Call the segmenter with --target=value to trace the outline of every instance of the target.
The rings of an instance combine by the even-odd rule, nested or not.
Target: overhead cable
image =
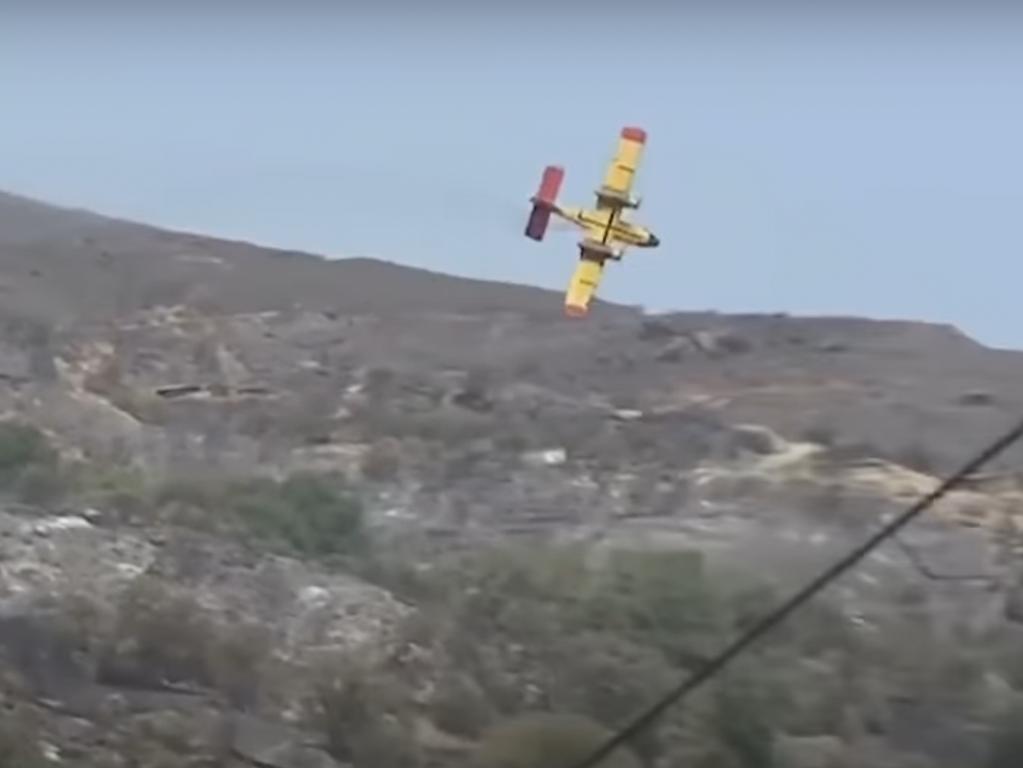
[[[715,657],[710,660],[627,725],[613,734],[591,753],[569,768],[592,768],[617,748],[629,741],[655,722],[665,711],[722,671],[726,666],[762,636],[778,625],[797,609],[862,560],[866,556],[974,473],[1023,437],[1023,418],[1018,423],[972,458],[935,488],[818,576],[728,645]]]

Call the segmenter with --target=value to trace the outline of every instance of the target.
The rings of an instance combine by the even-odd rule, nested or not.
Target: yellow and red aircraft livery
[[[617,150],[606,171],[602,185],[595,190],[596,207],[592,209],[559,206],[557,198],[565,172],[560,166],[545,167],[538,191],[530,200],[532,208],[525,231],[526,236],[537,241],[543,241],[551,215],[555,215],[580,227],[585,233],[579,244],[579,259],[565,296],[565,314],[571,317],[583,317],[588,314],[590,302],[597,291],[607,259],[620,261],[626,248],[630,246],[649,248],[658,246],[660,241],[651,231],[625,219],[624,210],[638,208],[641,200],[632,197],[634,180],[646,142],[646,131],[637,127],[624,127],[620,134]]]

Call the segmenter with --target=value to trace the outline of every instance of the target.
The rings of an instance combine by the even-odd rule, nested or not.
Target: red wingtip
[[[585,317],[588,313],[588,309],[584,306],[573,304],[566,304],[564,309],[566,317],[578,318]]]
[[[641,128],[633,126],[629,126],[622,129],[621,134],[622,138],[640,143],[645,144],[647,137],[646,131]]]

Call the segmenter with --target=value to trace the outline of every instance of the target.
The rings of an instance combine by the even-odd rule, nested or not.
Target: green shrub
[[[770,709],[767,688],[754,674],[732,674],[726,673],[715,688],[714,727],[716,739],[735,759],[736,763],[744,768],[770,768],[773,764],[773,750],[774,732],[769,717]]]
[[[600,746],[610,735],[610,731],[589,719],[577,715],[557,713],[530,713],[502,723],[485,733],[473,757],[474,768],[564,768],[580,761]],[[626,745],[608,755],[602,763],[605,768],[639,768],[639,761]]]
[[[177,478],[162,484],[153,495],[156,507],[170,511],[169,518],[190,527],[218,530],[231,525],[238,526],[263,540],[280,542],[305,555],[322,556],[351,553],[361,540],[363,512],[360,500],[334,477],[302,472],[291,476],[282,482],[266,477],[234,478],[199,477],[188,479]]]
[[[607,566],[592,579],[579,606],[579,619],[588,627],[605,630],[611,629],[640,643],[656,647],[676,663],[687,666],[700,660],[717,647],[720,639],[720,600],[705,580],[701,555],[690,552],[664,551],[657,552],[620,550],[611,553]]]
[[[25,503],[35,505],[44,505],[53,503],[61,499],[66,491],[66,485],[58,465],[33,464],[24,468],[19,474],[14,489],[17,498]]]
[[[349,552],[359,537],[362,521],[362,509],[357,499],[341,490],[332,479],[309,473],[298,473],[279,483],[268,480],[256,480],[236,485],[229,491],[228,504],[236,517],[257,534],[281,539],[303,554],[322,556]]]
[[[214,512],[222,502],[225,493],[232,483],[230,478],[197,475],[187,477],[171,477],[160,484],[153,493],[153,500],[158,505],[178,505],[195,507]]]
[[[671,666],[659,650],[610,633],[589,631],[582,633],[570,633],[552,647],[543,662],[547,672],[545,686],[546,698],[554,709],[574,712],[591,717],[596,721],[609,726],[620,726],[632,720],[637,713],[647,708],[653,698],[662,693],[681,673]],[[640,734],[632,744],[638,755],[646,756],[656,752],[657,728]]]
[[[430,596],[420,608],[446,619],[434,623],[434,637],[416,639],[419,645],[431,643],[450,659],[457,658],[459,671],[471,677],[496,709],[509,713],[532,705],[538,695],[551,706],[585,715],[609,726],[625,722],[649,702],[652,693],[683,674],[683,669],[717,648],[727,617],[722,600],[706,582],[700,557],[686,552],[611,551],[605,563],[590,560],[585,546],[503,546],[452,559],[424,576],[436,586],[419,592]],[[635,747],[645,753],[652,751],[651,737]]]
[[[57,462],[57,454],[44,433],[32,425],[16,422],[1,422],[0,427],[0,476],[7,477],[10,473],[19,471],[27,466],[35,464],[52,464]]]
[[[41,504],[53,501],[64,493],[64,481],[59,454],[42,431],[30,424],[9,421],[0,423],[0,487],[25,502]]]

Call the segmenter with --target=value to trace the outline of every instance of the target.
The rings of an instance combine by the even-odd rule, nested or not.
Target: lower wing
[[[571,279],[565,298],[565,314],[571,317],[584,317],[588,314],[590,301],[596,293],[601,279],[604,267],[601,262],[585,258],[580,258]]]

